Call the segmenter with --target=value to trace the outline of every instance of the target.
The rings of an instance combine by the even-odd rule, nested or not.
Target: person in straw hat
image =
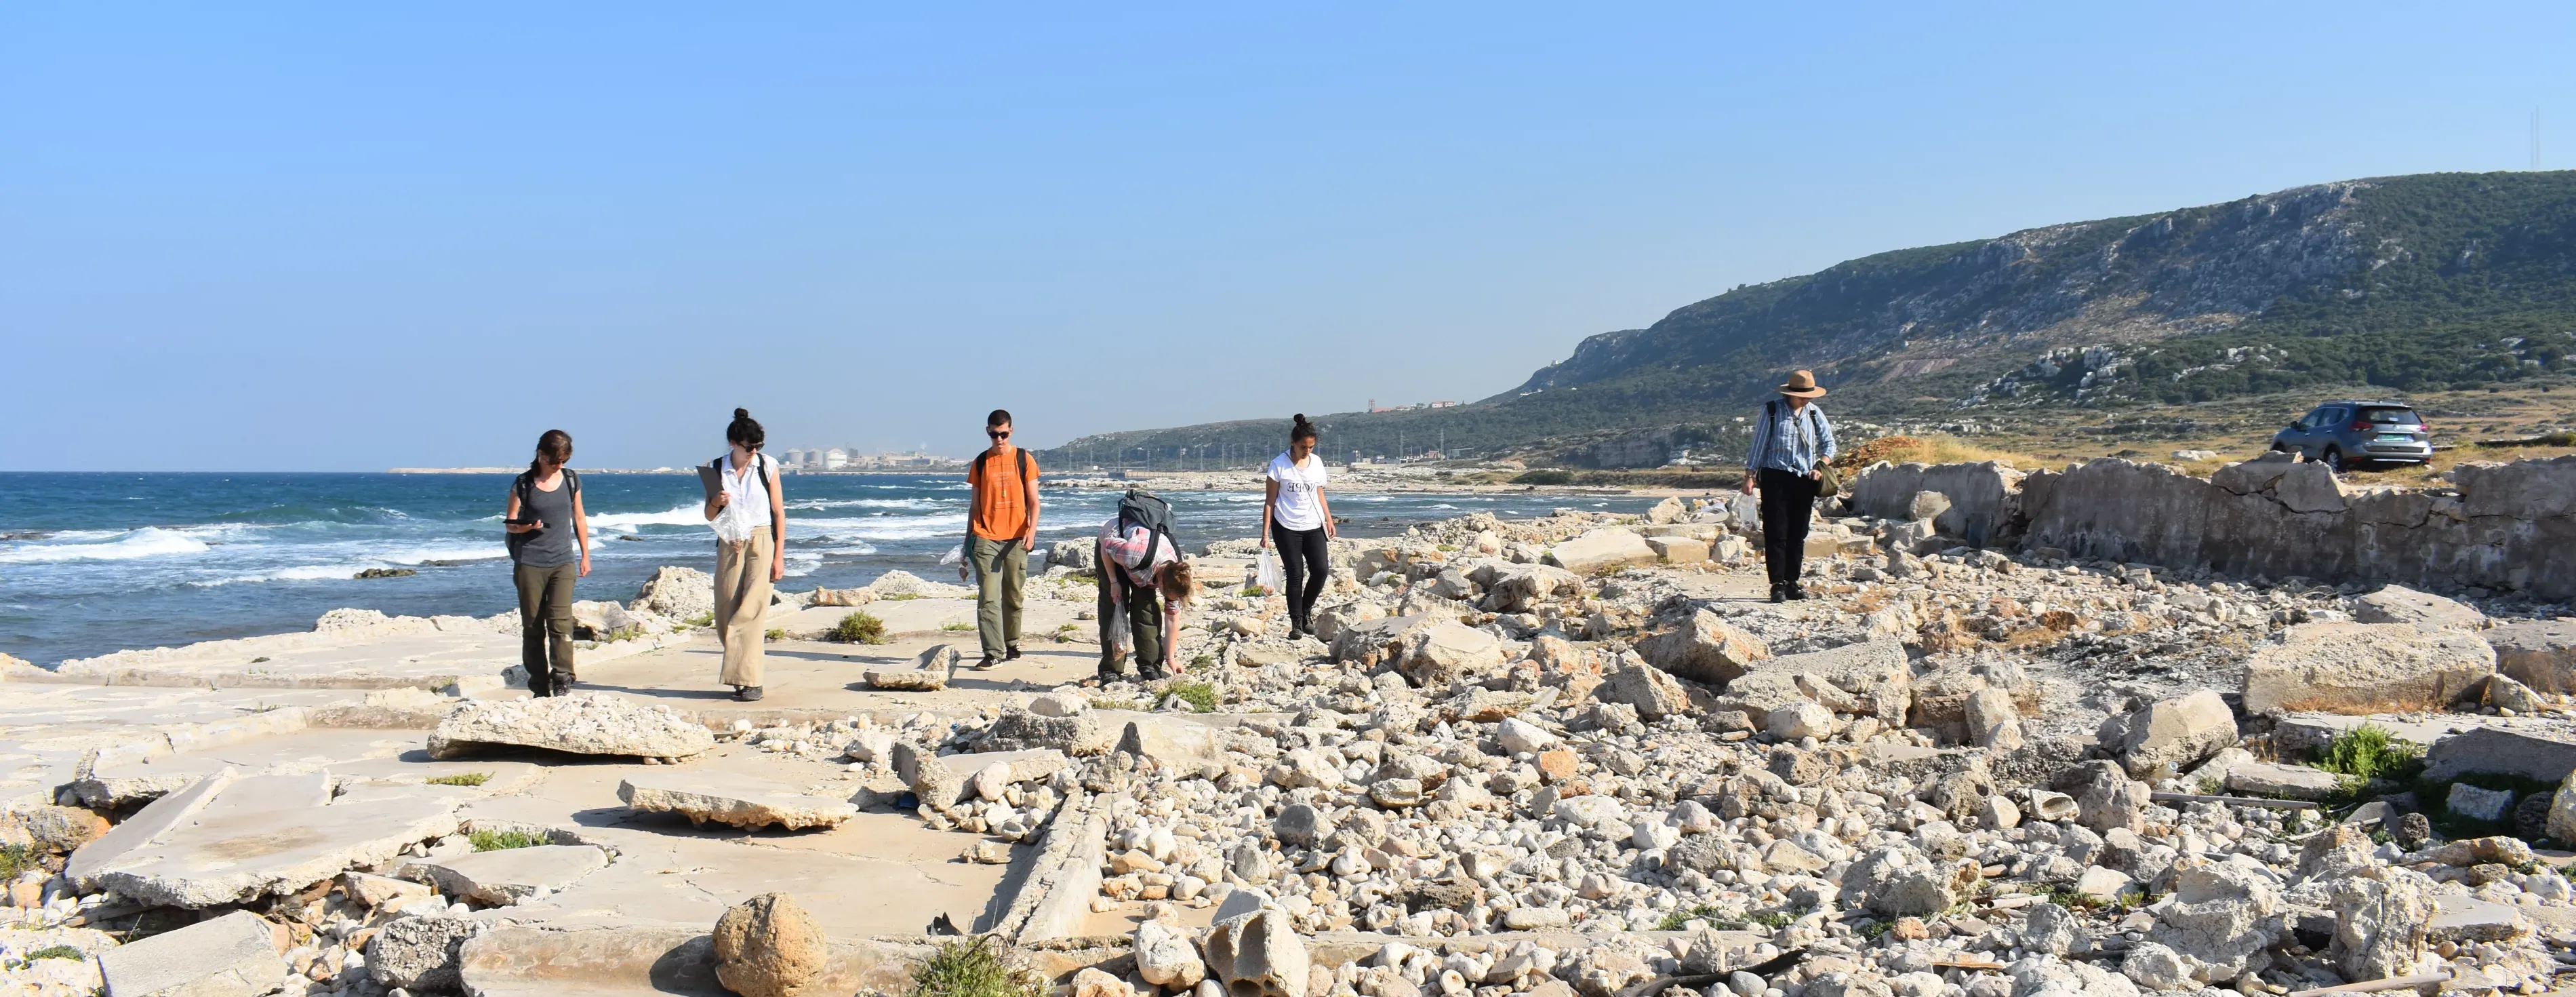
[[[1826,394],[1809,370],[1797,370],[1779,388],[1780,399],[1766,401],[1752,433],[1743,486],[1744,494],[1755,494],[1757,486],[1771,602],[1807,598],[1799,586],[1803,554],[1824,465],[1832,463],[1837,453],[1832,427],[1815,400]]]

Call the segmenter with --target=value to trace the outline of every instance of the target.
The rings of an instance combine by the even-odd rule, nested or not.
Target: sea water
[[[359,606],[397,615],[490,615],[516,607],[500,521],[512,479],[508,475],[0,473],[0,651],[44,665],[118,650],[302,630],[331,608]],[[939,581],[955,581],[954,569],[937,563],[964,535],[968,490],[957,475],[789,475],[783,483],[787,520],[784,587],[856,587],[894,568]],[[584,474],[582,496],[593,534],[593,572],[576,585],[576,598],[627,601],[658,566],[679,564],[713,571],[714,543],[692,474]],[[1387,535],[1415,523],[1483,511],[1510,518],[1542,515],[1559,506],[1633,514],[1651,499],[1555,495],[1386,493],[1327,489],[1347,536]],[[1167,490],[1189,550],[1211,540],[1254,536],[1262,499],[1258,493]],[[1114,511],[1117,491],[1049,488],[1042,492],[1040,550],[1053,541],[1091,536]],[[368,569],[410,569],[411,576],[358,580],[353,576]]]

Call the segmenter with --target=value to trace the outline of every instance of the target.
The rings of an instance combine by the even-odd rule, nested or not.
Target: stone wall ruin
[[[2553,600],[2576,598],[2576,457],[2460,465],[2450,472],[2453,487],[2417,489],[2347,483],[2319,463],[2300,461],[2283,453],[2224,466],[2206,480],[2160,464],[2103,458],[2054,471],[2020,472],[1998,464],[1872,465],[1846,486],[1851,508],[1860,515],[1907,519],[1919,492],[1940,492],[1950,503],[1933,522],[1942,538],[1971,546],[2061,550],[2073,557],[2211,570],[2238,577],[2300,577],[2323,582],[2379,582],[2442,590],[2480,588]]]

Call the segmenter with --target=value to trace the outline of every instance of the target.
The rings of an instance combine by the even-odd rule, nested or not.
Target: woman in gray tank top
[[[506,508],[505,522],[522,625],[522,662],[531,692],[538,697],[569,692],[575,680],[572,603],[575,579],[590,572],[589,540],[578,475],[565,467],[572,454],[572,438],[562,430],[549,430],[540,437],[530,469],[515,477]]]

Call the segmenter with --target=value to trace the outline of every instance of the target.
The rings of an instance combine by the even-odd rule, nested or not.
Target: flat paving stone
[[[354,867],[390,862],[405,846],[455,833],[457,799],[430,792],[379,796],[357,801],[331,796],[329,776],[324,773],[238,777],[223,773],[153,803],[124,825],[75,852],[71,868],[80,877],[147,904],[200,908],[298,891]]]
[[[493,905],[505,905],[554,892],[610,864],[607,852],[593,845],[545,845],[481,852],[442,858],[425,858],[405,862],[395,870],[398,877],[433,884],[442,894],[474,900]]]
[[[277,945],[279,930],[253,913],[237,912],[111,948],[98,956],[109,997],[249,997],[273,990],[288,968]]]
[[[810,795],[778,783],[732,778],[718,779],[687,773],[641,773],[628,777],[619,785],[618,798],[630,808],[644,813],[674,813],[688,818],[693,824],[718,823],[747,829],[775,826],[791,830],[835,826],[857,815],[859,808],[848,799]]]

